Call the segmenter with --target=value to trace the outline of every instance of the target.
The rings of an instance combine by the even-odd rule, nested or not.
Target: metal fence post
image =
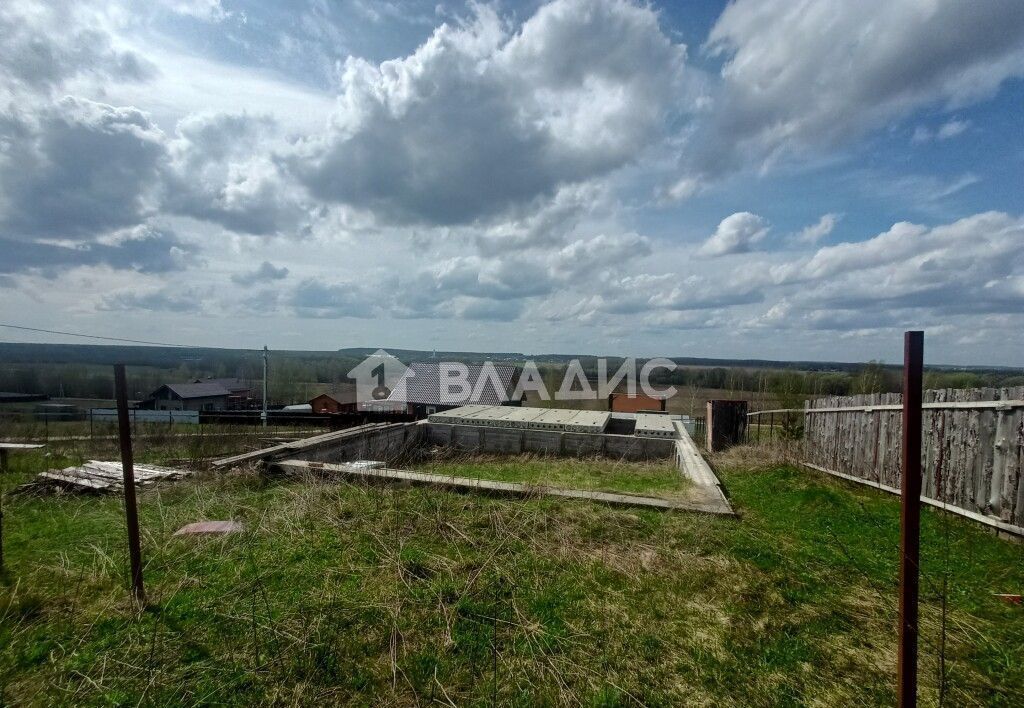
[[[914,708],[917,704],[918,614],[919,578],[922,410],[923,331],[907,331],[905,335],[905,355],[903,383],[902,424],[901,524],[900,533],[899,614],[898,681],[897,692],[899,708]]]
[[[124,496],[133,595],[141,607],[145,603],[136,493],[134,476],[131,423],[127,403],[127,390],[124,364],[118,364],[114,366],[116,397],[123,476]]]

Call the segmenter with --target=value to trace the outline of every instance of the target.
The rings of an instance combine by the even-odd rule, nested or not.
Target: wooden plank
[[[51,480],[99,490],[113,489],[115,484],[111,481],[99,480],[72,474],[67,474],[60,471],[50,471],[38,474],[36,479]]]
[[[37,489],[41,486],[46,486],[54,482],[93,491],[115,491],[124,488],[120,462],[90,460],[80,466],[48,471],[39,474],[31,481],[18,488],[22,490]],[[135,481],[137,486],[148,485],[162,480],[173,481],[189,475],[191,471],[174,468],[150,466],[136,467]]]
[[[901,410],[901,404],[885,403],[881,404],[838,405],[814,408],[796,409],[778,409],[752,412],[748,413],[748,417],[778,413],[789,413],[793,412],[821,414],[854,411]],[[1020,399],[1010,400],[956,401],[944,402],[935,402],[923,405],[924,409],[985,409],[1008,410],[1019,408],[1024,408],[1024,400]]]
[[[943,389],[924,392],[922,457],[923,495],[987,518],[993,517],[1016,526],[1024,525],[1024,454],[1024,409],[1018,406],[1024,399],[1024,386],[1000,389]],[[818,398],[805,404],[805,461],[826,470],[894,488],[900,487],[901,424],[899,394],[864,394],[854,396]]]
[[[222,535],[244,531],[243,525],[239,522],[230,520],[220,520],[218,521],[209,521],[195,522],[182,527],[175,532],[172,536],[205,535]]]

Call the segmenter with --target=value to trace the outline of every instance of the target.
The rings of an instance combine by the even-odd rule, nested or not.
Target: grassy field
[[[588,490],[655,496],[669,498],[684,492],[689,486],[676,467],[668,461],[638,462],[617,461],[605,458],[555,458],[527,455],[509,456],[475,455],[426,461],[412,467],[418,471],[434,474]]]
[[[778,461],[761,463],[740,451],[715,461],[742,520],[616,508],[550,499],[515,501],[461,495],[424,488],[365,487],[341,483],[267,480],[249,471],[200,478],[140,493],[148,605],[138,613],[127,595],[123,513],[119,498],[6,498],[8,570],[0,585],[0,704],[57,705],[367,704],[660,705],[891,705],[894,701],[897,504],[891,497],[810,474]],[[1015,706],[1024,692],[1024,610],[992,596],[1024,589],[1024,547],[997,539],[971,524],[927,510],[923,515],[922,699],[928,704]],[[245,522],[245,532],[224,538],[188,539],[171,536],[185,522],[229,518]],[[1,483],[8,489],[34,472],[72,458],[14,455],[15,472]],[[93,455],[93,450],[65,450],[63,455]]]

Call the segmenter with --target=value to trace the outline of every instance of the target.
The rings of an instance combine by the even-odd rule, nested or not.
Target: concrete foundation
[[[425,428],[425,442],[432,445],[451,446],[466,450],[487,453],[513,454],[530,453],[581,457],[602,456],[633,461],[672,458],[675,453],[674,439],[641,438],[633,436],[568,432],[515,428],[427,423],[420,426]]]
[[[331,433],[290,444],[277,446],[224,459],[216,463],[222,466],[259,461],[270,467],[321,468],[344,466],[346,474],[356,474],[352,471],[381,467],[380,474],[359,473],[375,478],[400,480],[433,479],[436,475],[388,469],[424,445],[450,447],[472,452],[515,455],[524,453],[585,458],[598,456],[629,461],[671,460],[682,474],[692,482],[686,502],[654,503],[655,507],[696,510],[719,514],[733,514],[732,510],[716,476],[701,456],[681,421],[672,422],[672,437],[651,437],[605,433],[592,433],[495,426],[491,424],[471,425],[419,421]],[[576,490],[556,490],[555,495],[598,499],[596,495]],[[482,481],[468,486],[472,488],[498,484]],[[358,461],[377,461],[373,464],[352,465]]]

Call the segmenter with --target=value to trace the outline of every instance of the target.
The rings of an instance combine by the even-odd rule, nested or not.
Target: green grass
[[[365,704],[552,705],[891,705],[894,701],[897,504],[891,497],[781,465],[759,470],[725,467],[720,471],[742,520],[608,507],[542,498],[526,501],[483,498],[423,488],[364,487],[341,483],[269,482],[249,472],[215,476],[144,491],[139,495],[149,604],[136,613],[127,593],[123,511],[119,498],[6,498],[5,534],[9,568],[0,585],[0,704],[58,705]],[[939,591],[947,578],[946,697],[947,705],[1017,705],[1024,692],[1024,611],[991,596],[1024,589],[1024,547],[997,539],[974,525],[927,510],[923,515],[922,700],[927,705],[938,702],[938,647],[942,617]],[[170,535],[185,522],[222,518],[242,520],[247,531],[227,538],[183,539]],[[16,472],[2,482],[6,488],[58,460],[33,454],[13,456]]]
[[[433,474],[595,491],[617,492],[630,494],[669,497],[683,493],[690,486],[672,462],[660,460],[648,462],[627,462],[598,457],[585,459],[541,457],[528,455],[506,456],[489,455],[427,461],[415,466],[416,470]]]

